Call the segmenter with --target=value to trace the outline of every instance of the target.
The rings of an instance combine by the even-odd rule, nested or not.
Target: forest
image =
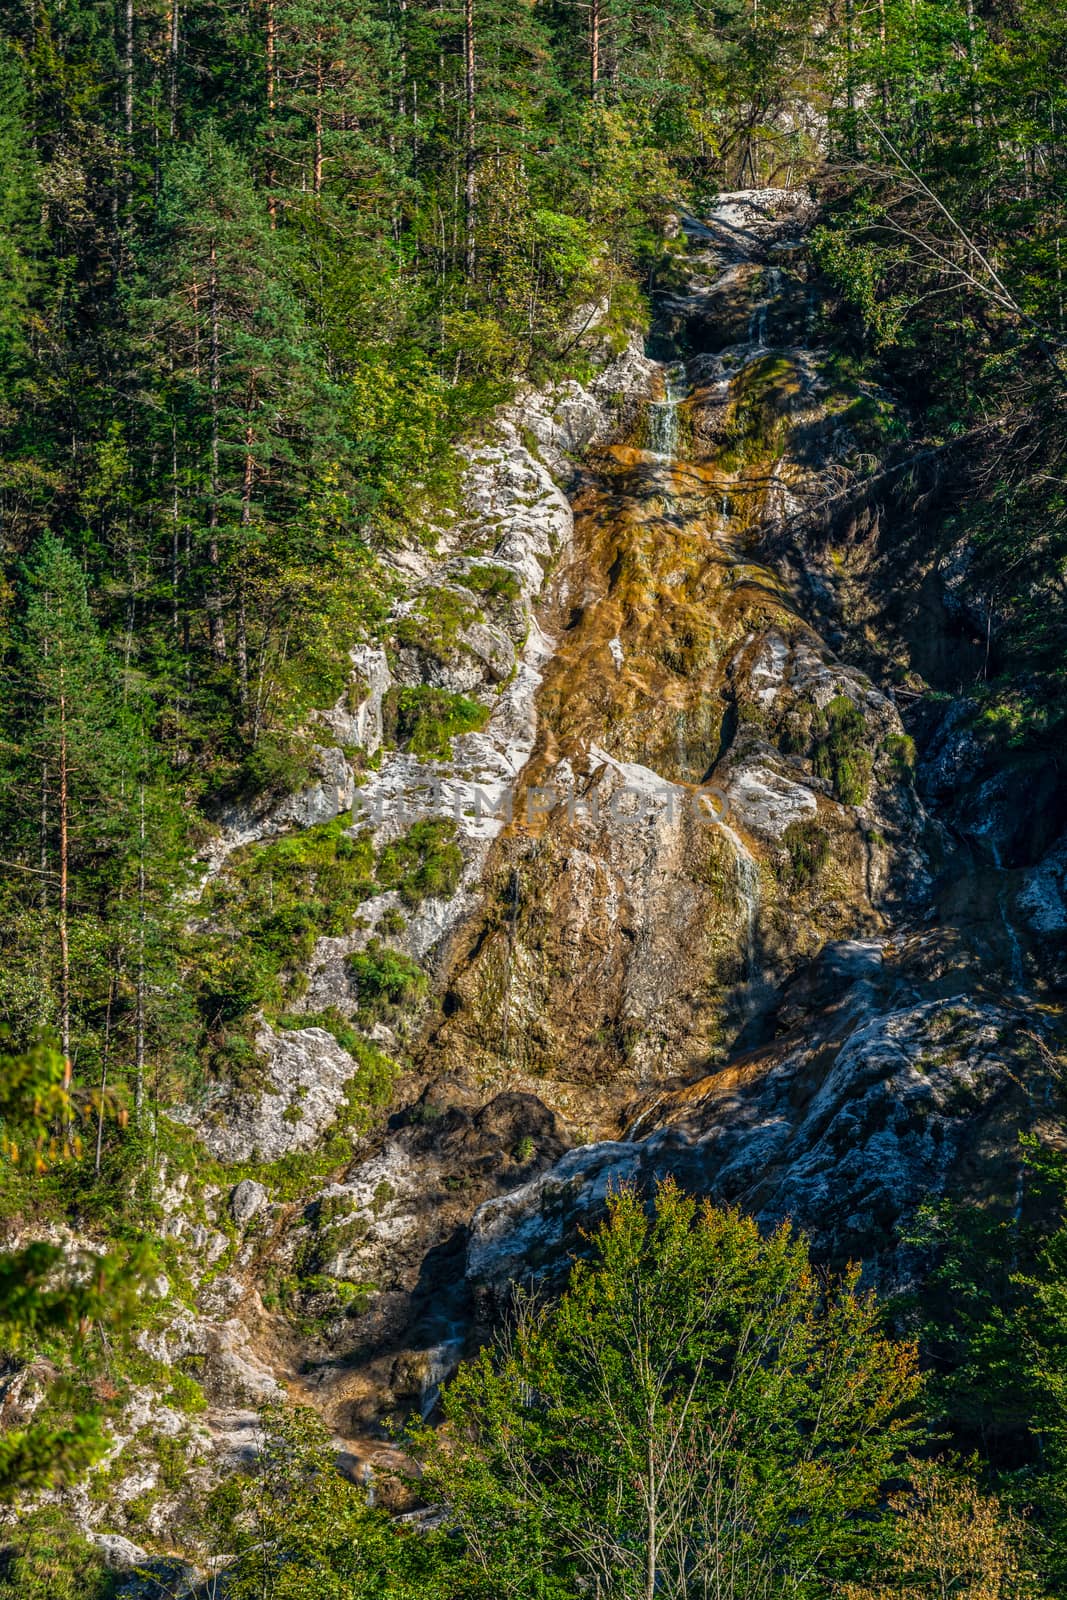
[[[1067,688],[1067,7],[1025,0],[152,0],[0,0],[0,1499],[0,1597],[513,1600],[1010,1599],[1067,1593],[1067,1195],[1063,930],[1028,879],[1062,886]],[[538,1088],[529,1011],[508,1002],[492,1068],[464,1066],[469,973],[497,935],[514,953],[537,913],[526,865],[473,862],[456,814],[376,833],[352,809],[388,772],[474,761],[522,664],[534,627],[510,555],[470,534],[469,473],[500,424],[583,513],[583,450],[543,466],[532,395],[596,396],[627,361],[659,363],[641,406],[671,405],[668,364],[689,362],[681,441],[695,457],[716,342],[673,344],[695,221],[738,192],[801,196],[807,234],[760,259],[771,314],[717,437],[718,468],[749,482],[802,406],[765,350],[778,344],[850,442],[823,461],[810,522],[841,612],[825,638],[899,706],[874,745],[846,687],[779,738],[783,759],[812,760],[818,804],[798,808],[774,860],[741,837],[734,951],[754,999],[724,998],[705,1074],[787,1034],[769,997],[826,944],[885,935],[888,963],[920,927],[993,928],[975,961],[901,978],[930,1007],[974,1002],[1024,1109],[967,1147],[968,1177],[917,1188],[905,1218],[881,1225],[896,1267],[869,1274],[863,1248],[823,1248],[804,1208],[752,1217],[745,1195],[665,1177],[609,1184],[553,1278],[513,1293],[414,1404],[358,1428],[394,1450],[388,1470],[337,1471],[338,1424],[299,1383],[218,1400],[203,1365],[157,1332],[179,1316],[226,1322],[203,1298],[214,1281],[251,1283],[267,1341],[304,1380],[324,1351],[386,1349],[359,1321],[397,1285],[383,1266],[340,1272],[321,1236],[342,1175],[404,1126],[416,1151],[466,1117],[512,1114],[495,1160],[515,1189],[586,1146],[634,1139],[624,1100],[696,1080],[691,1056],[629,1072],[648,1015],[594,1018],[571,1098]],[[983,765],[971,821],[949,821],[931,859],[939,914],[831,882],[839,805],[875,852],[907,854],[867,794],[918,792],[951,724]],[[291,1038],[348,1072],[331,1112],[305,1139],[318,1066],[277,1116],[274,1144],[197,1142],[217,1106],[265,1092],[264,1041]],[[664,670],[695,683],[707,636],[689,619],[650,624]],[[433,907],[485,892],[487,936],[433,944]],[[258,1416],[258,1450],[220,1465],[205,1439],[238,1411]],[[488,689],[460,668],[495,623],[517,642]],[[655,768],[645,721],[618,699],[619,758]],[[775,292],[818,346],[822,388],[776,324]],[[473,1222],[475,1155],[460,1152],[440,1191]],[[613,449],[652,448],[619,384]],[[899,619],[945,573],[948,624]],[[769,913],[800,901],[819,935],[769,934]],[[760,720],[729,687],[717,748]],[[562,730],[587,701],[538,670]],[[385,1166],[365,1202],[372,1240],[398,1181]],[[378,657],[389,671],[376,743],[363,733]],[[236,1196],[269,1193],[246,1247]],[[759,561],[804,565],[779,528]],[[315,973],[343,961],[349,1006]],[[434,1085],[464,1078],[465,1092],[440,1111]],[[1015,818],[1009,844],[989,843],[1002,810]],[[951,1115],[978,1115],[970,1077]],[[182,1422],[160,1430],[148,1394]],[[699,784],[710,759],[670,774]]]

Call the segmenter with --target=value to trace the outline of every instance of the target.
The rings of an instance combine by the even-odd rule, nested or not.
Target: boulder
[[[259,1213],[268,1202],[268,1192],[263,1184],[253,1179],[244,1179],[234,1189],[230,1198],[230,1207],[232,1216],[239,1227],[243,1227]]]

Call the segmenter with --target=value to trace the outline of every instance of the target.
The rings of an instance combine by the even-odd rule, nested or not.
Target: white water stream
[[[649,451],[667,462],[672,462],[676,459],[679,439],[679,404],[687,392],[687,387],[684,363],[677,362],[664,366],[664,399],[650,404],[648,412]]]

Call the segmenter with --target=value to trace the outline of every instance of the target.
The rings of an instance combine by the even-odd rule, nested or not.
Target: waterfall
[[[759,350],[764,350],[767,346],[767,319],[768,309],[781,293],[782,279],[781,269],[769,268],[765,273],[763,298],[753,307],[749,322],[748,333],[748,342]]]
[[[1024,987],[1026,978],[1025,961],[1021,943],[1008,913],[1006,888],[1002,888],[998,895],[997,903],[999,916],[1004,929],[1011,957],[1010,966],[1010,982],[1018,989]]]
[[[736,889],[743,916],[745,978],[748,991],[745,1008],[746,1012],[750,1009],[749,1001],[754,997],[751,992],[762,977],[758,959],[756,934],[761,895],[761,886],[758,866],[752,855],[735,831],[724,822],[719,821],[718,827],[731,846],[735,858]]]
[[[684,363],[676,362],[664,367],[664,399],[650,404],[648,415],[648,435],[650,452],[669,462],[675,461],[679,439],[679,403],[686,393],[686,379]]]

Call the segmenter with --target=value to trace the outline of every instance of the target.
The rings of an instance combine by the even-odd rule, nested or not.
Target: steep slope
[[[465,1242],[453,1207],[407,1211],[418,1258],[391,1283],[410,1298],[408,1328],[363,1323],[376,1393],[352,1372],[331,1372],[323,1392],[346,1397],[335,1419],[396,1402],[417,1370],[425,1397],[475,1317],[495,1311],[514,1279],[557,1269],[613,1185],[671,1174],[698,1190],[742,1203],[769,1221],[794,1216],[829,1260],[860,1256],[880,1278],[900,1281],[915,1269],[899,1233],[920,1202],[944,1192],[1015,1194],[1022,1180],[1015,1133],[1039,1120],[1054,1061],[1028,1006],[1010,988],[1015,932],[1000,908],[992,932],[981,911],[935,925],[940,884],[959,879],[958,851],[914,791],[914,749],[894,702],[849,661],[847,618],[830,643],[818,631],[809,585],[791,584],[770,560],[854,473],[869,418],[888,402],[874,387],[842,384],[811,332],[814,312],[799,238],[809,211],[804,197],[775,192],[725,197],[703,223],[689,222],[685,272],[661,302],[662,390],[631,440],[588,455],[574,489],[575,537],[540,616],[555,644],[538,696],[537,742],[518,782],[511,819],[487,858],[479,904],[451,940],[441,1015],[429,1022],[419,1064],[428,1086],[413,1115],[400,1118],[387,1147],[396,1159],[452,1163],[455,1120],[472,1127],[495,1089],[556,1114],[525,1137],[528,1156],[550,1152],[561,1134],[577,1146],[517,1190],[487,1199],[470,1226],[464,1289],[454,1282]],[[461,1159],[452,1182],[472,1198],[485,1183]],[[398,1341],[425,1354],[394,1361]]]
[[[195,1363],[208,1395],[207,1474],[252,1445],[256,1403],[283,1390],[322,1409],[354,1469],[391,1463],[390,1425],[415,1409],[430,1413],[440,1383],[524,1278],[558,1274],[613,1186],[667,1176],[774,1221],[793,1216],[826,1261],[863,1260],[871,1278],[900,1284],[918,1265],[900,1237],[921,1201],[946,1192],[1026,1200],[1015,1135],[1049,1117],[1056,1043],[1020,983],[1051,969],[1048,948],[1017,915],[1023,892],[954,832],[938,776],[953,715],[916,750],[893,691],[871,677],[892,654],[877,559],[837,561],[825,510],[861,479],[892,401],[874,383],[843,377],[805,259],[808,196],[774,190],[723,196],[685,235],[663,276],[649,351],[607,355],[591,386],[523,397],[470,462],[467,518],[443,535],[436,559],[410,552],[394,650],[358,652],[353,689],[323,719],[322,783],[269,815],[233,817],[208,860],[209,881],[225,886],[259,842],[317,826],[403,854],[419,825],[455,827],[453,872],[419,891],[376,884],[347,933],[318,938],[284,1023],[260,1033],[261,1077],[224,1089],[187,1115],[222,1167],[164,1193],[169,1228],[188,1253],[196,1310],[162,1328],[152,1348],[161,1361]],[[358,1064],[338,1018],[368,1047],[406,1060],[387,1127],[350,1137],[351,1161],[322,1186],[282,1190],[266,1161],[315,1148],[341,1111]],[[480,726],[413,737],[402,716],[429,693],[480,705]],[[425,977],[383,1000],[370,982],[388,960]],[[258,1173],[226,1198],[227,1176]]]

